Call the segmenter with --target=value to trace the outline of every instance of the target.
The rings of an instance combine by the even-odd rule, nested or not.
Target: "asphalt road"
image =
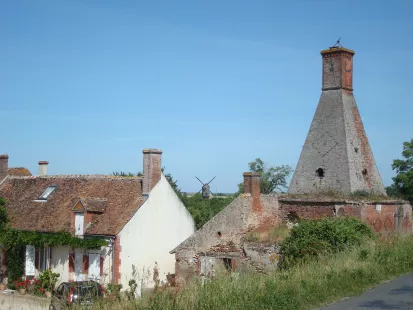
[[[382,284],[366,292],[360,296],[352,297],[348,299],[328,306],[321,310],[336,310],[375,309],[381,310],[384,309],[413,309],[413,273],[409,273],[393,280]]]

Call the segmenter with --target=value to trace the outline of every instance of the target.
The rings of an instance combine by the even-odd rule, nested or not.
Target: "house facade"
[[[64,231],[80,238],[100,238],[106,240],[108,245],[94,250],[79,249],[63,246],[38,248],[26,245],[25,275],[30,278],[49,268],[60,275],[60,282],[93,279],[103,283],[113,283],[122,284],[123,289],[127,289],[129,280],[134,279],[138,284],[138,288],[144,289],[153,287],[155,282],[166,281],[166,275],[174,272],[175,258],[168,251],[193,233],[195,228],[193,219],[163,174],[161,168],[162,151],[155,149],[144,149],[143,154],[143,177],[127,177],[96,175],[48,175],[48,162],[40,161],[38,176],[10,174],[8,164],[8,155],[0,155],[0,196],[7,199],[6,210],[13,228],[46,233]],[[3,258],[3,265],[7,263],[7,258]],[[137,290],[138,296],[142,290]]]

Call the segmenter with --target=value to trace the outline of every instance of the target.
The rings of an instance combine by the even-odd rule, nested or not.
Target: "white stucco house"
[[[192,234],[195,230],[194,220],[163,174],[161,168],[162,151],[155,149],[143,149],[143,177],[128,177],[93,175],[48,175],[48,162],[43,161],[39,162],[39,174],[33,177],[25,168],[8,168],[8,155],[0,155],[0,197],[7,198],[6,210],[13,228],[43,232],[52,232],[65,231],[80,238],[102,238],[108,241],[108,246],[93,250],[77,249],[63,246],[38,248],[26,245],[26,256],[25,275],[32,278],[48,268],[60,274],[60,282],[93,279],[101,282],[122,284],[123,289],[127,289],[129,280],[135,279],[141,289],[154,287],[154,280],[165,281],[168,273],[173,274],[175,269],[175,257],[168,252]],[[142,290],[137,290],[138,296]]]

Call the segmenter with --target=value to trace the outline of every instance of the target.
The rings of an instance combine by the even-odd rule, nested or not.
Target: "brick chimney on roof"
[[[38,164],[39,164],[38,169],[38,176],[47,176],[48,174],[48,163],[49,165],[48,161],[39,161]]]
[[[161,169],[161,164],[162,150],[156,149],[143,149],[143,182],[142,195],[148,195],[154,186],[160,181],[162,172]]]
[[[247,194],[251,194],[252,198],[252,211],[257,212],[262,212],[262,207],[260,199],[260,174],[256,172],[245,172],[244,174],[243,172],[244,182],[244,193]]]
[[[6,154],[0,154],[0,181],[2,181],[8,174],[8,160],[9,156]]]

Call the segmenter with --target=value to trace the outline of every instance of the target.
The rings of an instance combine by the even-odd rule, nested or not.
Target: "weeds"
[[[347,248],[340,252],[333,254],[321,254],[315,258],[299,262],[290,269],[282,271],[275,271],[266,275],[253,273],[241,274],[236,279],[223,275],[218,275],[215,280],[205,282],[203,286],[200,280],[195,279],[178,292],[173,288],[161,290],[151,296],[131,301],[123,300],[119,302],[105,300],[94,308],[103,310],[115,309],[190,310],[194,309],[205,310],[220,309],[224,310],[243,309],[310,309],[349,296],[359,294],[367,288],[403,273],[413,270],[413,236],[385,236],[361,243],[351,249]]]

